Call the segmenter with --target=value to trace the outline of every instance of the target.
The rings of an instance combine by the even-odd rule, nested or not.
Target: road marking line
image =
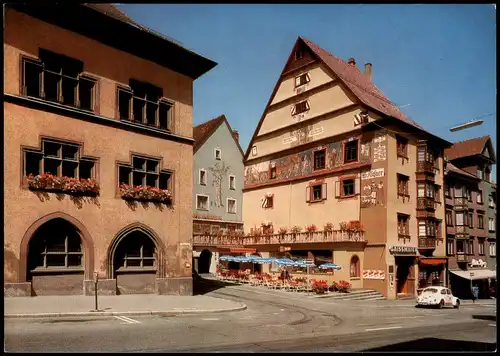
[[[202,320],[207,321],[216,321],[221,319],[219,318],[202,318]]]
[[[115,318],[117,318],[130,324],[137,323],[137,324],[142,323],[138,321],[124,316],[115,316]]]
[[[418,318],[425,318],[425,316],[397,316],[399,317],[395,317],[383,318],[388,320],[397,319],[401,319]]]
[[[395,326],[391,327],[385,327],[379,328],[367,329],[364,331],[376,331],[381,330],[398,329],[403,327],[401,326]]]
[[[488,324],[488,326],[496,327],[496,324]]]
[[[125,321],[126,324],[132,324],[134,323],[130,321],[126,321],[128,320],[121,318],[123,317],[117,316],[113,316],[117,319],[123,321]],[[123,324],[125,323],[120,323]]]

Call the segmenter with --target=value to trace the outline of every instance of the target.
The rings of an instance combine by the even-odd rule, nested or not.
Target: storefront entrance
[[[419,260],[419,281],[418,290],[431,286],[445,286],[445,266],[447,262],[447,258],[441,258],[425,257],[421,256]]]
[[[397,298],[401,298],[407,296],[413,296],[415,292],[414,262],[414,256],[395,256],[396,272],[396,294]]]

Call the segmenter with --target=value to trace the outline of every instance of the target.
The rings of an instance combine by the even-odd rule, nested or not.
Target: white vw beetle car
[[[423,306],[435,306],[441,309],[443,307],[447,306],[451,306],[455,308],[459,308],[460,304],[460,300],[452,295],[451,291],[447,288],[439,286],[431,286],[423,289],[417,298],[417,303],[416,307]]]

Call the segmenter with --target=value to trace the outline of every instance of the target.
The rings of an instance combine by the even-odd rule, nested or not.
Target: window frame
[[[401,237],[406,238],[410,237],[410,228],[409,224],[410,220],[410,216],[407,214],[401,213],[397,213],[398,236],[400,239]]]
[[[495,224],[496,226],[495,218],[493,217],[488,217],[488,231],[491,232],[495,232],[496,230]]]
[[[344,151],[343,157],[344,159],[343,163],[345,164],[349,164],[359,162],[359,156],[360,152],[359,147],[359,140],[360,139],[356,138],[349,141],[344,141],[343,145]],[[356,157],[351,159],[347,159],[348,151],[348,150],[351,151],[355,148],[353,147],[349,148],[348,145],[354,146],[355,144]]]
[[[206,194],[196,194],[196,210],[205,211],[209,211],[210,209],[210,196]],[[206,207],[205,209],[201,208],[200,209],[199,200],[200,197],[207,198],[206,203]]]
[[[485,255],[485,239],[483,238],[479,238],[478,236],[478,254],[482,256]]]
[[[214,151],[214,158],[217,160],[222,160],[222,152],[220,148],[215,148]]]
[[[48,62],[41,58],[37,58],[24,55],[20,55],[20,93],[22,96],[35,98],[58,104],[75,108],[89,112],[97,112],[97,95],[99,80],[95,77],[88,74],[83,70],[84,66],[82,61],[71,57],[50,51],[46,49],[40,49],[60,63],[57,64],[60,68],[58,73],[46,68]],[[39,66],[38,91],[38,96],[28,95],[27,76],[26,64]],[[46,73],[59,77],[56,92],[56,100],[48,99],[46,95],[45,79]],[[64,103],[63,90],[63,78],[69,79],[75,82],[73,90],[73,103]],[[82,108],[81,101],[81,88],[84,82],[91,83],[89,108]],[[64,72],[65,67],[67,69],[77,62],[80,64],[78,70],[75,69],[76,77],[70,76]]]
[[[446,226],[454,227],[453,211],[452,209],[446,209],[445,212],[445,220]]]
[[[484,229],[484,214],[479,214],[478,212],[477,217],[477,228],[480,229]]]
[[[406,175],[399,173],[397,173],[397,195],[402,197],[406,197],[408,198],[410,197],[409,190],[409,183],[410,177]]]
[[[489,245],[489,256],[492,257],[496,257],[496,242],[491,242],[490,240]],[[493,250],[493,254],[492,252]]]
[[[480,188],[476,193],[476,203],[482,205],[484,204],[483,196],[483,192]]]
[[[226,200],[226,206],[227,204],[226,212],[229,214],[237,214],[237,200],[235,198],[227,197]],[[234,201],[234,211],[230,211],[229,206],[229,201]]]
[[[446,253],[448,256],[452,256],[456,254],[456,250],[455,245],[456,239],[450,235],[446,237]],[[451,250],[450,248],[451,246]]]
[[[236,176],[234,174],[230,174],[228,177],[228,186],[229,190],[236,190]]]
[[[274,203],[274,195],[270,195],[272,196],[266,196],[265,195],[264,200],[261,206],[264,209],[273,209]]]
[[[308,112],[310,109],[310,104],[308,99],[304,100],[302,100],[292,105],[291,114],[292,117],[298,115]],[[299,109],[300,111],[297,110]]]
[[[277,177],[277,170],[275,165],[270,165],[269,170],[269,178],[270,180],[278,178]]]
[[[341,192],[340,197],[343,198],[347,198],[352,197],[356,195],[356,191],[355,186],[356,182],[356,178],[352,177],[350,178],[345,178],[340,180],[340,188]],[[346,185],[345,182],[348,181],[352,181],[352,194],[345,194],[344,186]]]
[[[317,171],[326,169],[326,148],[321,148],[323,149],[314,150],[313,153],[313,171]],[[319,155],[322,154],[322,165],[321,167],[317,166],[317,155]]]
[[[402,158],[409,159],[408,150],[408,139],[405,138],[400,136],[396,135],[396,140],[397,156]]]
[[[162,159],[145,155],[137,154],[131,154],[130,162],[117,162],[117,170],[118,168],[117,180],[118,186],[124,184],[135,187],[140,185],[135,185],[134,172],[140,175],[144,175],[141,186],[144,187],[154,187],[148,184],[148,176],[156,176],[154,189],[169,190],[172,195],[172,202],[173,200],[173,187],[174,171],[169,169],[162,169]],[[128,183],[123,182],[120,172],[121,169],[128,170]],[[134,159],[144,160],[143,166],[143,170],[137,169],[134,165]],[[148,170],[148,162],[155,162],[156,171]],[[168,175],[167,187],[160,187],[162,180]]]
[[[312,182],[307,186],[306,187],[306,203],[311,204],[321,202],[327,200],[327,183],[324,181],[315,181],[317,182]],[[314,188],[316,188],[319,187],[320,197],[319,199],[314,199]]]
[[[200,186],[201,185],[206,186],[207,182],[207,172],[204,168],[200,168],[199,171],[198,178],[199,178],[198,182]],[[204,179],[202,179],[202,172],[203,174]]]
[[[294,80],[294,88],[297,88],[307,84],[310,82],[310,77],[308,72],[301,74],[295,77]],[[300,79],[303,78],[305,78],[305,80],[304,82]],[[297,79],[299,79],[299,83],[297,86]]]

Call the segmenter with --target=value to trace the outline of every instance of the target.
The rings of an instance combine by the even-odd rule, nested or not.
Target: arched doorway
[[[84,249],[82,243],[81,233],[73,224],[62,218],[54,218],[44,223],[37,228],[28,243],[27,250],[27,269],[26,280],[32,282],[32,289],[35,295],[75,295],[82,294],[83,290],[84,272]]]
[[[210,273],[210,266],[213,253],[206,249],[201,252],[199,259],[198,257],[198,273],[201,274],[205,274]]]
[[[163,268],[161,248],[158,247],[158,239],[155,234],[145,227],[139,226],[134,226],[122,230],[113,241],[108,255],[109,277],[116,280],[117,288],[117,294],[150,294],[156,292],[156,279],[161,277]]]

